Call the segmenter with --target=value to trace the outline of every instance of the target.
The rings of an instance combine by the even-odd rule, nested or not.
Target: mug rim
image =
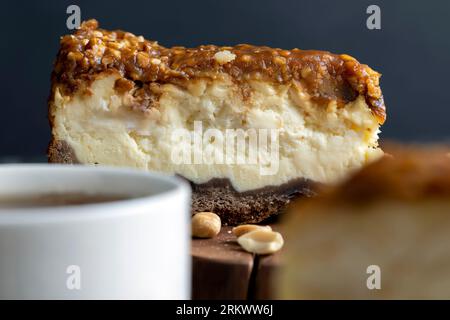
[[[37,164],[0,164],[0,178],[3,170],[27,170],[70,171],[89,172],[96,173],[101,172],[108,175],[122,175],[130,177],[134,176],[144,177],[148,180],[152,180],[157,183],[165,183],[169,185],[169,190],[164,190],[151,194],[111,201],[71,205],[49,206],[30,207],[0,208],[0,226],[14,224],[30,224],[52,222],[61,222],[108,218],[128,215],[127,208],[133,207],[150,206],[154,203],[167,200],[167,199],[186,196],[190,199],[191,189],[187,181],[175,175],[165,175],[160,173],[147,171],[140,169],[106,166],[95,166],[76,164]]]

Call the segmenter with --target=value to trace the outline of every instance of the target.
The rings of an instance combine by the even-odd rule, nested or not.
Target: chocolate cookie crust
[[[178,47],[166,48],[153,41],[149,41],[124,31],[110,31],[99,29],[97,20],[88,20],[72,35],[67,35],[61,38],[60,48],[52,77],[52,83],[61,85],[68,95],[80,88],[87,81],[92,81],[102,72],[117,71],[125,80],[137,83],[175,83],[181,79],[206,78],[215,79],[224,75],[231,76],[238,84],[250,80],[262,80],[277,83],[285,83],[293,81],[304,89],[313,99],[321,101],[335,101],[342,106],[362,95],[381,125],[385,119],[385,107],[379,83],[380,74],[346,54],[338,55],[323,51],[293,49],[286,50],[243,44],[232,47],[222,47],[207,45],[191,48]]]
[[[76,164],[80,163],[76,157],[76,156],[74,151],[66,141],[52,139],[50,143],[47,151],[49,163],[53,163]]]
[[[237,192],[233,187],[228,179],[213,179],[206,183],[202,184],[195,184],[191,182],[191,186],[193,191],[192,202],[192,213],[204,211],[212,211],[220,216],[223,224],[228,225],[237,225],[245,223],[257,223],[266,219],[271,216],[281,213],[291,201],[299,197],[308,197],[315,194],[314,190],[316,184],[311,181],[301,178],[299,179],[294,179],[280,186],[269,186],[259,189],[243,192]]]

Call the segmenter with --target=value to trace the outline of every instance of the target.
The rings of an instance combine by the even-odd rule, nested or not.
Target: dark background
[[[247,43],[286,48],[318,49],[350,54],[383,74],[381,83],[388,111],[388,119],[382,130],[381,138],[408,141],[448,141],[450,137],[449,119],[450,115],[449,87],[450,67],[450,0],[411,1],[403,0],[372,1],[358,0],[351,1],[315,0],[204,0],[190,1],[174,0],[164,1],[111,0],[107,1],[13,1],[3,2],[0,10],[0,29],[1,97],[0,156],[34,157],[44,159],[50,133],[46,115],[52,62],[57,52],[59,37],[69,32],[66,27],[66,7],[72,3],[81,7],[82,20],[95,17],[104,28],[123,29],[158,41],[165,46],[181,45],[194,46],[205,44],[231,45],[241,43]],[[381,30],[367,30],[366,25],[366,9],[371,3],[381,6]]]

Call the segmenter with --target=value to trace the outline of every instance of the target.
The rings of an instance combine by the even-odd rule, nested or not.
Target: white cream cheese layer
[[[249,81],[251,97],[244,99],[240,88],[229,79],[211,80],[198,80],[187,82],[184,87],[166,83],[160,86],[159,106],[144,112],[131,109],[128,94],[120,94],[113,88],[118,75],[104,75],[93,82],[89,88],[92,94],[88,95],[79,92],[71,96],[64,96],[58,87],[54,92],[52,112],[54,117],[53,135],[55,139],[66,141],[73,149],[77,158],[81,163],[133,167],[173,174],[178,174],[196,183],[203,183],[213,178],[228,178],[237,191],[245,191],[271,185],[279,185],[299,177],[326,183],[334,183],[351,171],[360,167],[368,161],[381,155],[382,151],[377,148],[378,131],[379,125],[362,96],[339,109],[334,101],[326,105],[317,105],[297,84],[275,85],[260,81]],[[215,129],[225,135],[227,129],[242,129],[246,132],[269,132],[267,146],[271,148],[270,132],[277,132],[278,150],[274,162],[256,163],[242,161],[234,163],[210,163],[195,161],[194,154],[223,154],[225,145],[210,137],[200,143],[180,139],[176,133],[183,129],[193,134],[200,123],[204,134],[208,129]],[[174,150],[186,147],[192,154],[190,163],[174,160]],[[248,143],[244,155],[257,154],[261,151],[261,140],[256,145]],[[262,174],[261,166],[271,166],[266,174]]]

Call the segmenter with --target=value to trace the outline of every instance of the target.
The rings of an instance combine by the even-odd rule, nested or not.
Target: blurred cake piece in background
[[[280,283],[279,297],[287,299],[450,299],[450,147],[403,147],[395,149],[389,148],[391,154],[369,165],[338,187],[330,188],[314,199],[305,199],[294,204],[284,222],[286,242],[285,266],[279,277]]]

